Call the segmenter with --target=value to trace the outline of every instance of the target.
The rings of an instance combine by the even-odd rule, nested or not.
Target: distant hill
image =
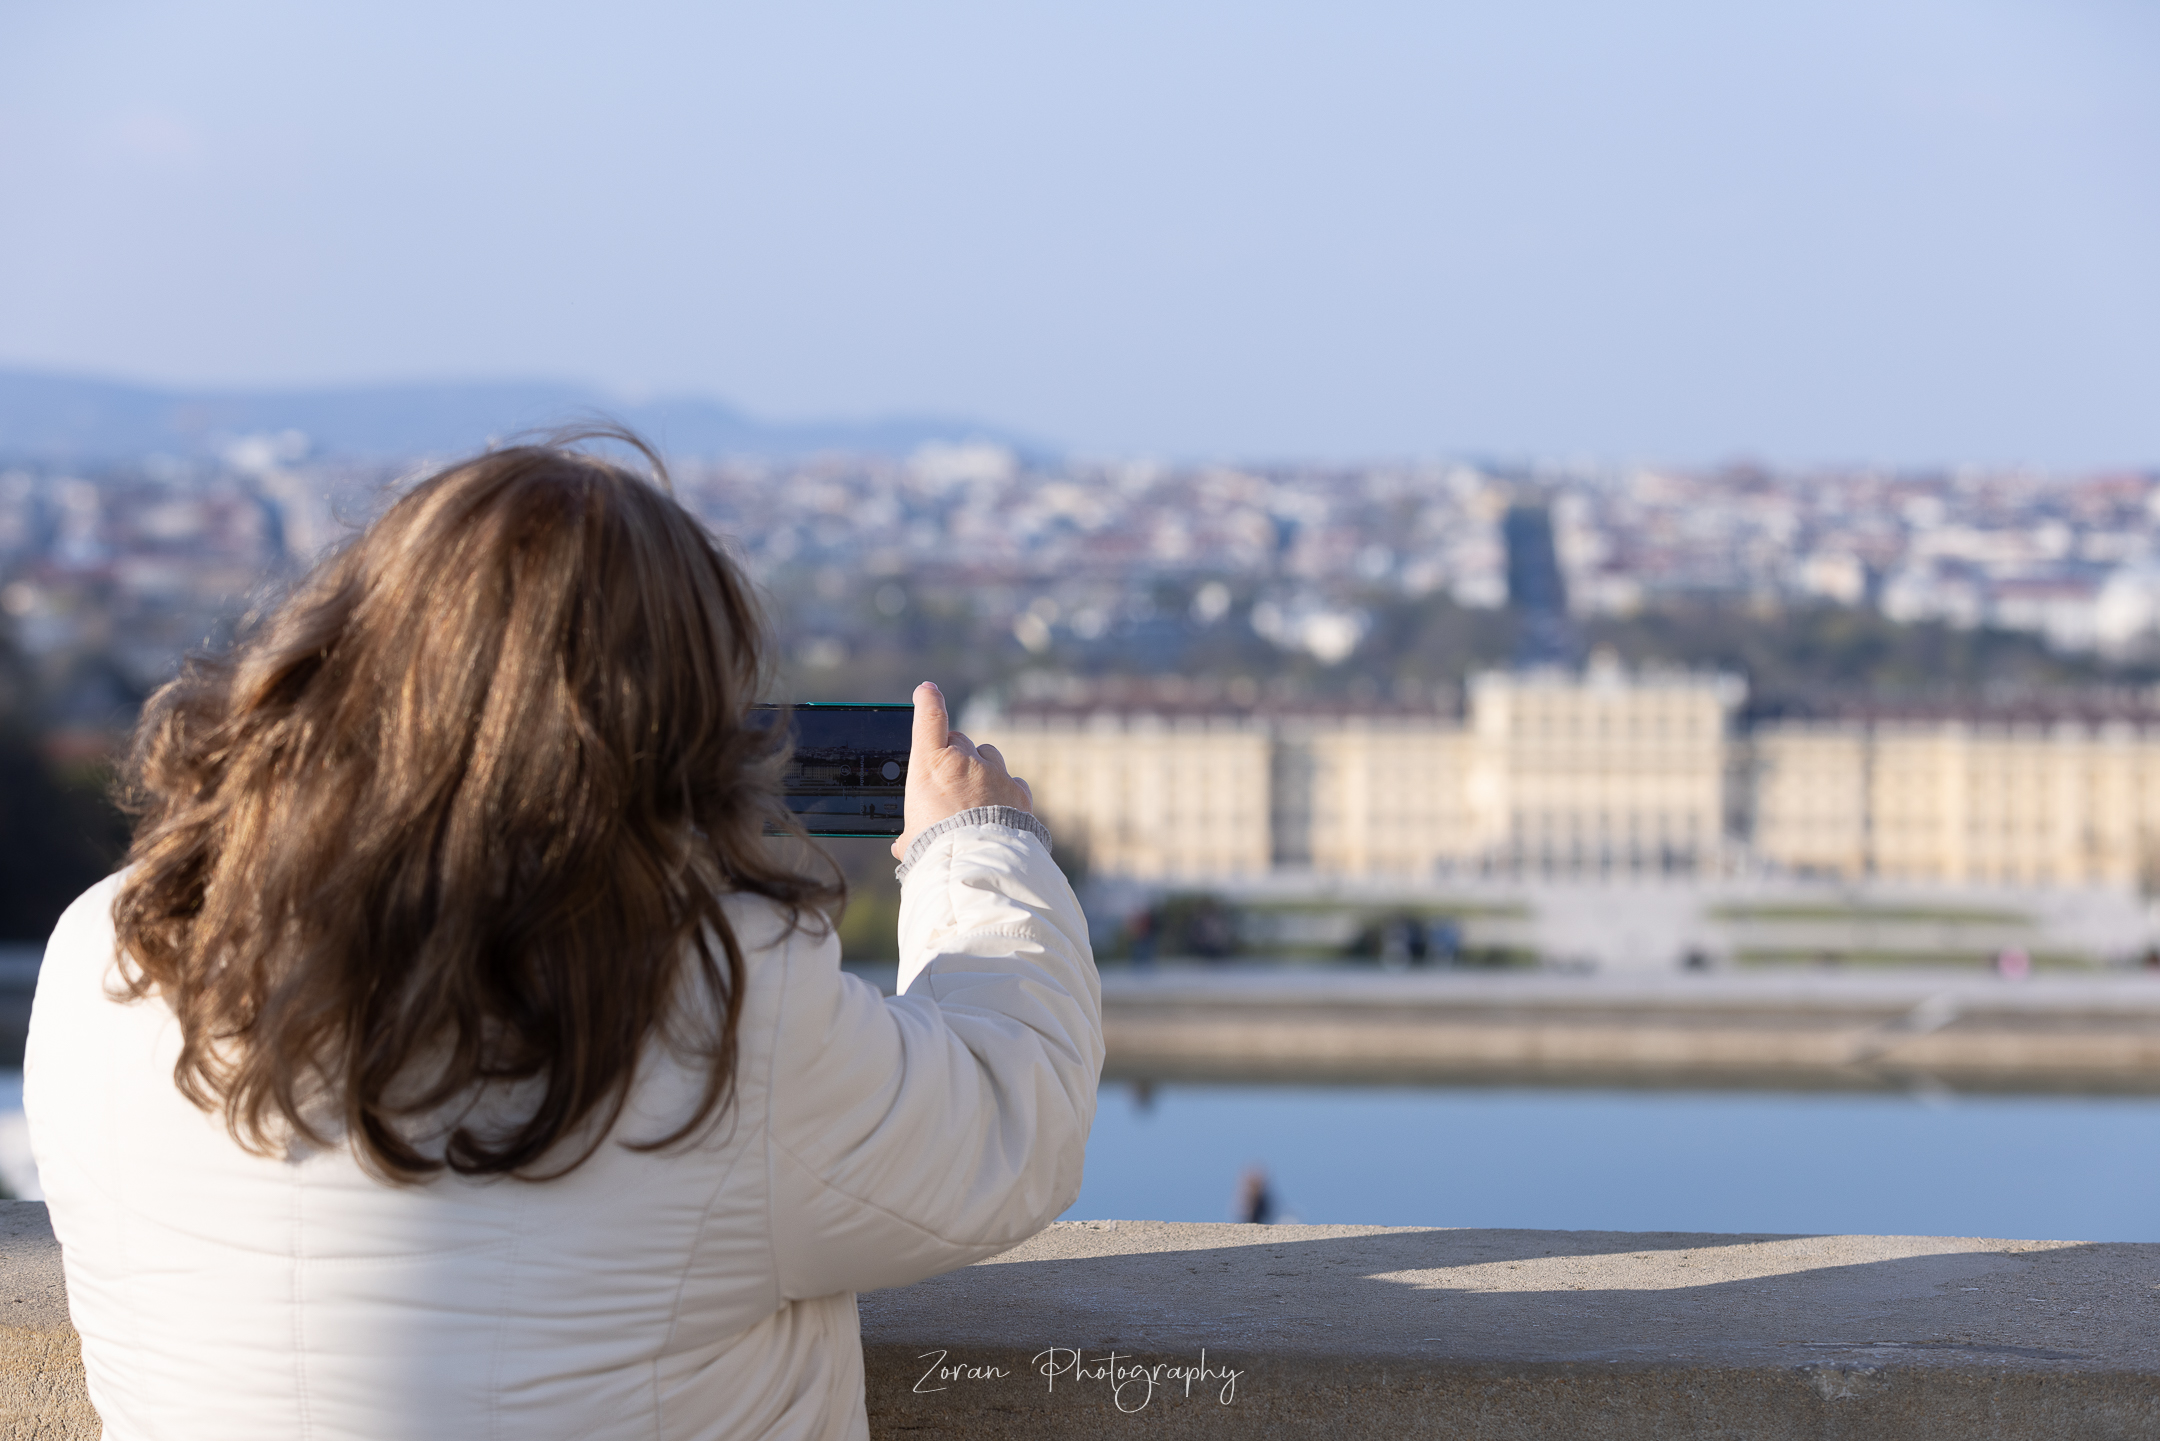
[[[1026,450],[1037,449],[979,424],[933,417],[900,417],[859,422],[768,423],[709,399],[687,397],[628,403],[576,385],[540,382],[414,384],[293,390],[176,390],[90,378],[0,368],[0,457],[78,463],[127,459],[155,453],[183,456],[215,452],[240,435],[301,430],[316,454],[391,458],[467,451],[500,437],[600,416],[628,423],[670,455],[788,457],[831,451],[901,455],[931,441],[991,440]]]

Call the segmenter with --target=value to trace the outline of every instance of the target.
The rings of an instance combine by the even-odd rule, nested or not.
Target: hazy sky
[[[0,1],[0,362],[195,385],[536,376],[721,396],[768,417],[964,413],[1082,451],[1247,457],[1471,452],[1613,459],[2160,464],[2160,7],[2143,0],[1669,0],[1491,3],[823,3],[129,3]]]

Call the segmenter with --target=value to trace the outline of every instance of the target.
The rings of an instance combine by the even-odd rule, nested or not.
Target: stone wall
[[[97,1441],[101,1428],[86,1396],[77,1338],[69,1321],[60,1252],[40,1202],[0,1201],[0,1437],[13,1441]]]
[[[1061,1223],[1005,1256],[917,1285],[862,1297],[871,1435],[882,1438],[1399,1437],[1805,1438],[1809,1441],[2160,1437],[2160,1245],[1930,1238],[1753,1236],[1101,1222]],[[10,1438],[95,1439],[54,1245],[42,1205],[0,1203],[0,1435]]]
[[[862,1298],[873,1434],[983,1438],[1120,1435],[1547,1438],[2064,1438],[2160,1436],[2160,1245],[1874,1237],[1802,1237],[1083,1222],[1059,1224],[1014,1252],[947,1277]],[[962,1370],[938,1380],[936,1361]]]
[[[1111,972],[1102,984],[1108,1076],[1116,1079],[1383,1083],[1497,1081],[1738,1087],[1905,1088],[1924,1076],[1961,1087],[2149,1093],[2160,1086],[2160,984],[2148,973],[2003,982],[1985,973],[1566,975],[1526,972],[1410,973],[1170,969]]]

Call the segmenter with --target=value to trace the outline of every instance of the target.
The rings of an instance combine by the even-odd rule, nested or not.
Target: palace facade
[[[1024,702],[970,722],[1033,785],[1040,810],[1106,874],[1166,882],[1253,878],[1276,870],[1371,878],[1470,873],[1586,876],[1700,874],[1753,866],[1811,875],[1967,884],[2144,886],[2160,877],[2160,710],[2123,701],[1959,712],[1880,711],[1738,726],[1745,683],[1726,673],[1636,671],[1595,665],[1584,671],[1484,672],[1468,678],[1463,712],[1387,704],[1216,706],[1135,701]]]

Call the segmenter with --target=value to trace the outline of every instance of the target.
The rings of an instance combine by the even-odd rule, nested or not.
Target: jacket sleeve
[[[1078,1195],[1103,1055],[1099,985],[1078,901],[1040,838],[994,822],[941,832],[915,855],[903,881],[900,926],[902,994],[886,999],[828,962],[789,965],[768,1095],[772,1231],[781,1294],[789,1300],[903,1284],[995,1254],[1035,1234]]]

